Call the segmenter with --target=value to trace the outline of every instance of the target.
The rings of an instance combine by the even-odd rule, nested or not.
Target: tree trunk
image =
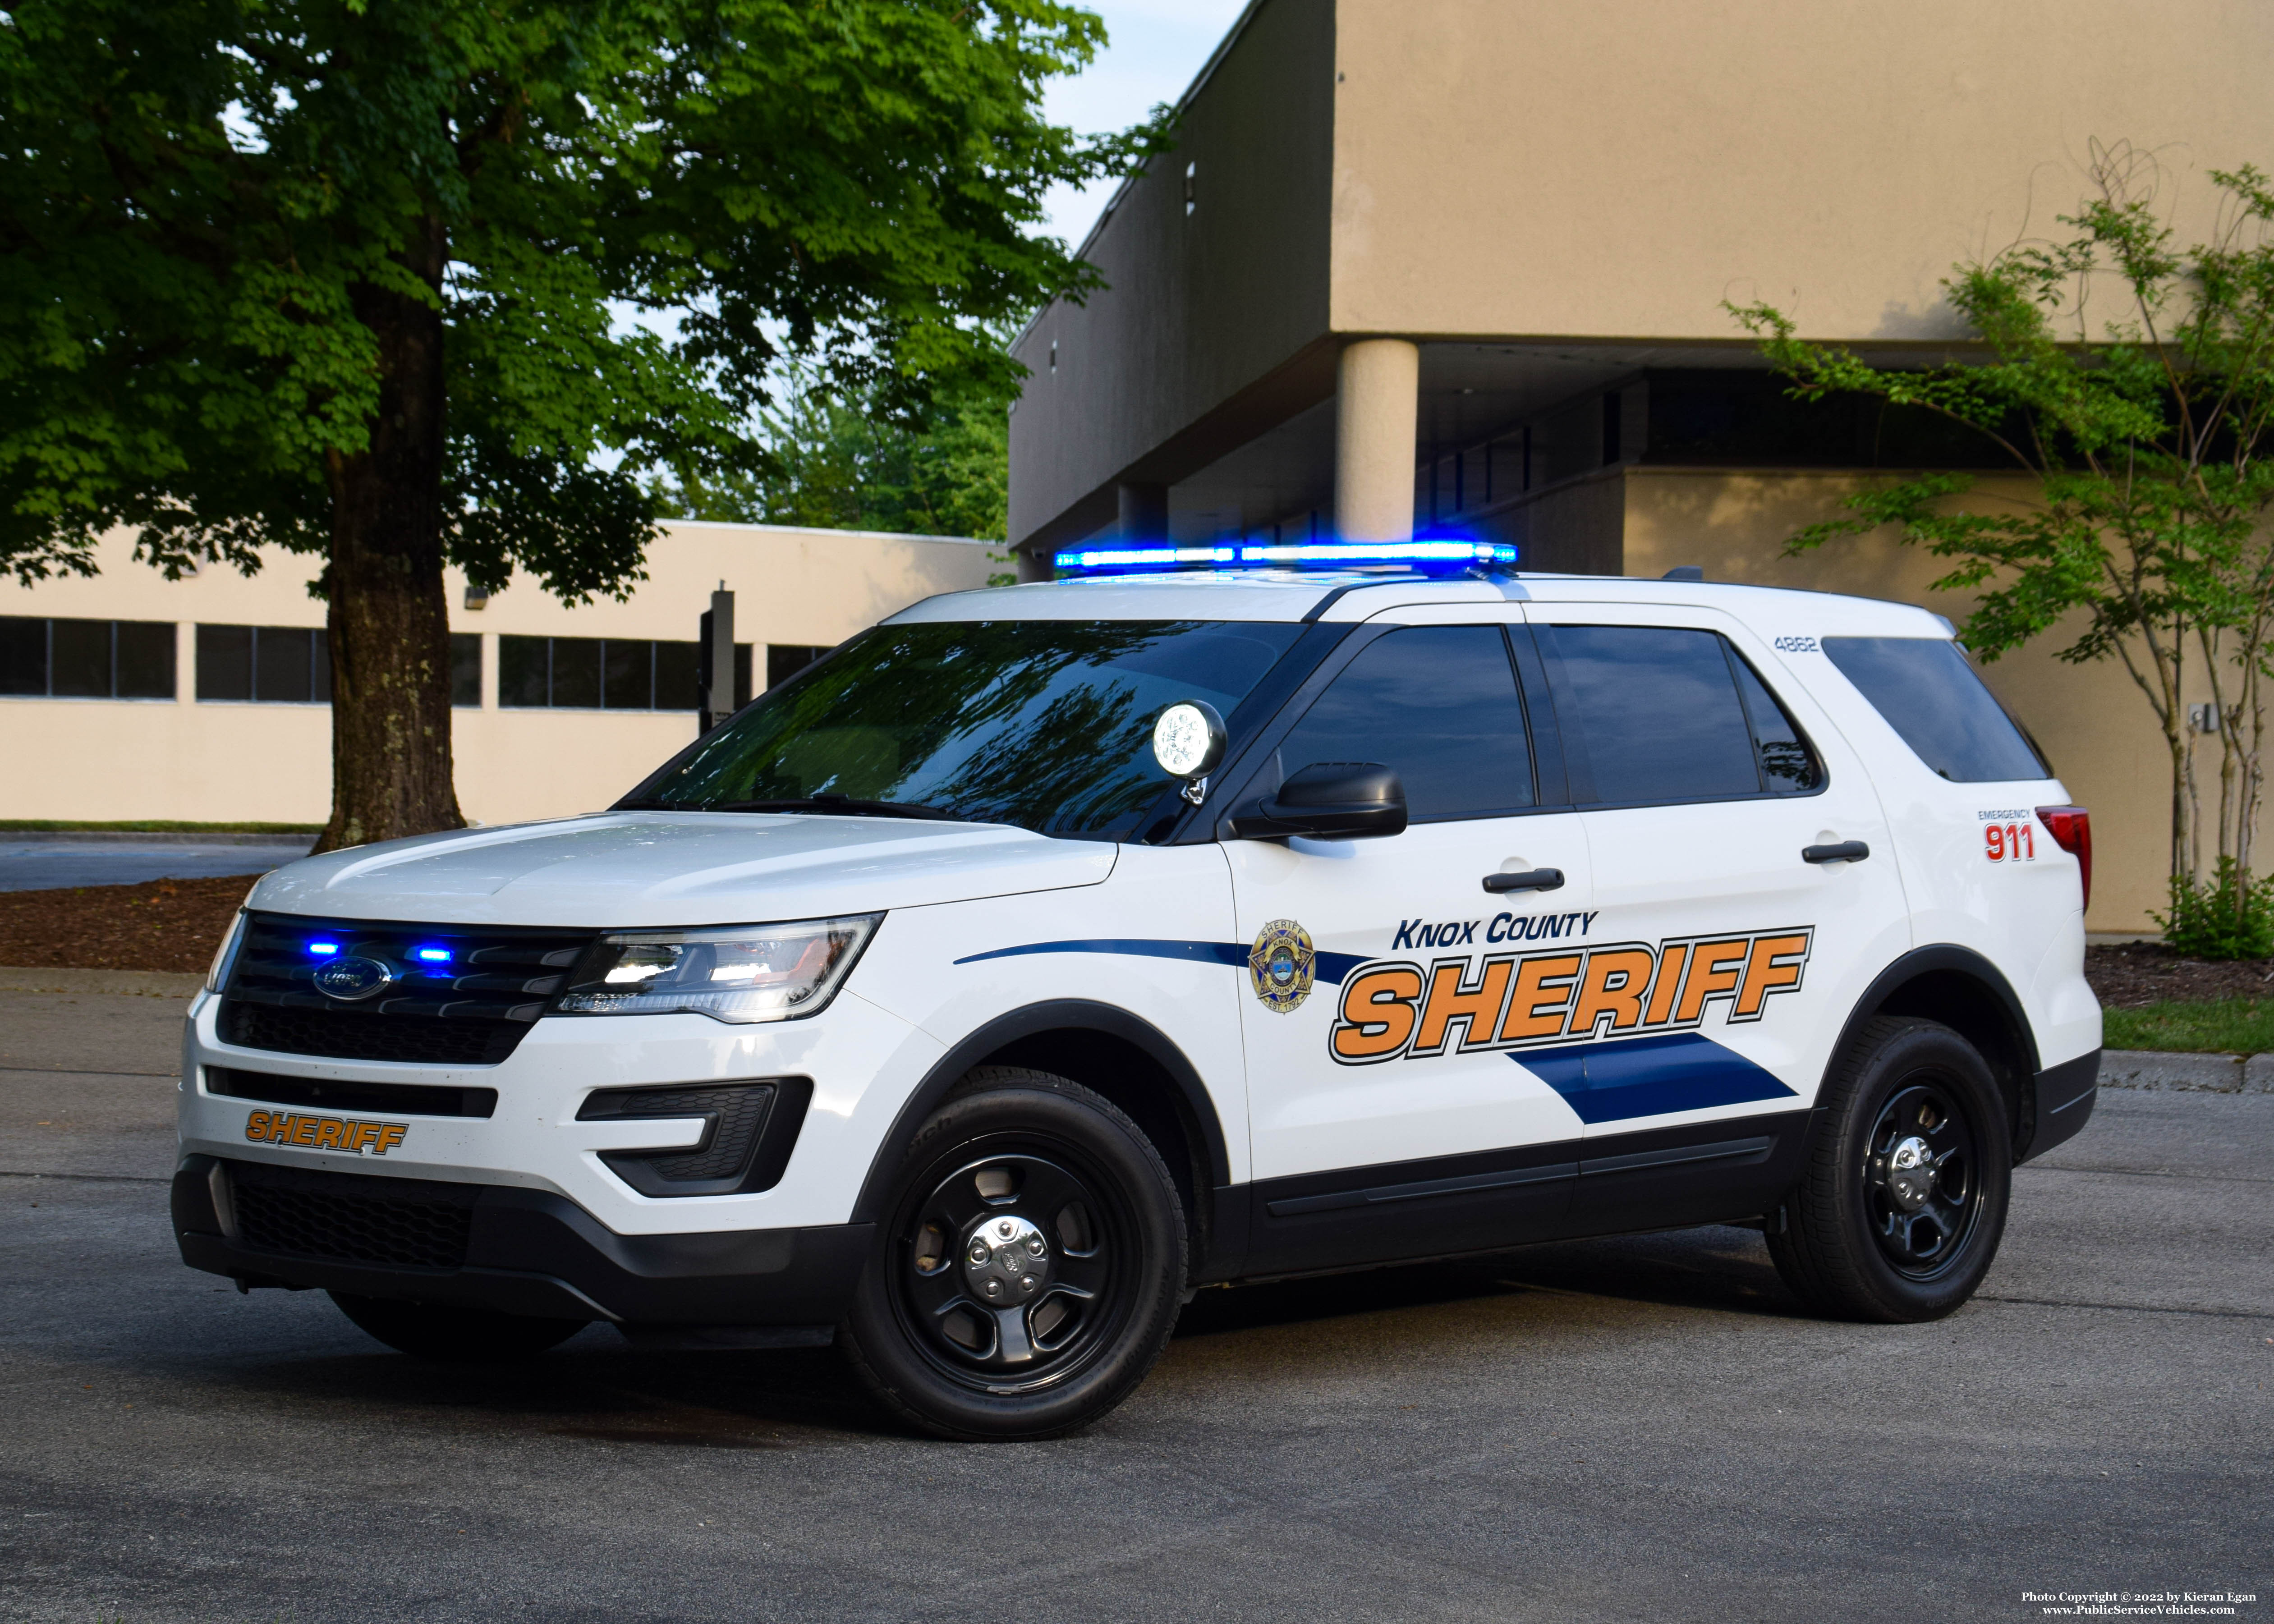
[[[441,496],[445,425],[444,333],[439,308],[365,285],[355,293],[355,312],[377,337],[380,380],[379,407],[365,451],[331,458],[332,525],[328,567],[328,636],[333,677],[334,808],[315,850],[324,851],[463,826],[454,788],[449,643],[443,569]],[[403,262],[439,291],[447,250],[440,221],[429,219],[403,256]]]

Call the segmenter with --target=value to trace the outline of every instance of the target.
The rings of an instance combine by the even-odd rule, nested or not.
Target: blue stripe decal
[[[1151,939],[1086,939],[1041,943],[990,951],[954,960],[957,965],[1032,954],[1081,953],[1148,957],[1246,967],[1251,949],[1243,944]],[[1359,955],[1319,952],[1314,955],[1315,981],[1337,987],[1366,959]]]
[[[1587,1124],[1621,1121],[1719,1106],[1798,1097],[1770,1072],[1728,1049],[1694,1032],[1516,1052],[1509,1056],[1551,1086]]]
[[[957,965],[1032,954],[1081,953],[1148,957],[1245,966],[1250,950],[1242,944],[1190,941],[1135,939],[1091,939],[1033,944],[983,952],[955,960]]]

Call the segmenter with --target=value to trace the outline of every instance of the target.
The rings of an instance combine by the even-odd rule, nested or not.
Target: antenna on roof
[[[1672,581],[1704,582],[1705,576],[1702,568],[1695,565],[1683,565],[1671,568],[1664,573],[1661,579]]]

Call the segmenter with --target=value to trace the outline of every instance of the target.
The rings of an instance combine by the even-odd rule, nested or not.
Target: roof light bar
[[[1174,568],[1183,566],[1233,563],[1237,559],[1237,549],[1230,545],[1192,547],[1136,547],[1086,549],[1058,553],[1053,560],[1058,569],[1069,571]]]
[[[1201,568],[1338,567],[1397,566],[1456,569],[1480,567],[1511,567],[1517,561],[1517,549],[1512,545],[1435,537],[1405,541],[1230,544],[1184,547],[1161,546],[1103,547],[1070,550],[1054,554],[1056,569],[1067,575]]]
[[[1466,565],[1515,563],[1518,553],[1515,545],[1455,539],[1429,539],[1402,542],[1361,543],[1307,543],[1242,545],[1239,561],[1253,564],[1337,564],[1351,565],[1389,563]]]

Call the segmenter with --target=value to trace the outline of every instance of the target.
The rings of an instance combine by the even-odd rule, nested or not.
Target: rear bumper
[[[2021,1161],[2032,1160],[2075,1136],[2088,1123],[2096,1102],[2102,1050],[2097,1047],[2087,1054],[2037,1072],[2035,1079],[2035,1123]]]
[[[173,1224],[184,1263],[256,1287],[312,1288],[550,1318],[608,1320],[623,1326],[825,1327],[841,1320],[867,1255],[874,1226],[864,1224],[630,1237],[612,1231],[570,1199],[547,1192],[499,1185],[443,1185],[366,1173],[289,1170],[292,1195],[321,1203],[433,1196],[454,1228],[425,1263],[388,1260],[386,1240],[320,1236],[324,1252],[280,1249],[274,1237],[256,1238],[237,1220],[232,1171],[248,1165],[203,1154],[184,1156],[171,1185]],[[262,1166],[252,1176],[274,1183],[280,1170]]]

